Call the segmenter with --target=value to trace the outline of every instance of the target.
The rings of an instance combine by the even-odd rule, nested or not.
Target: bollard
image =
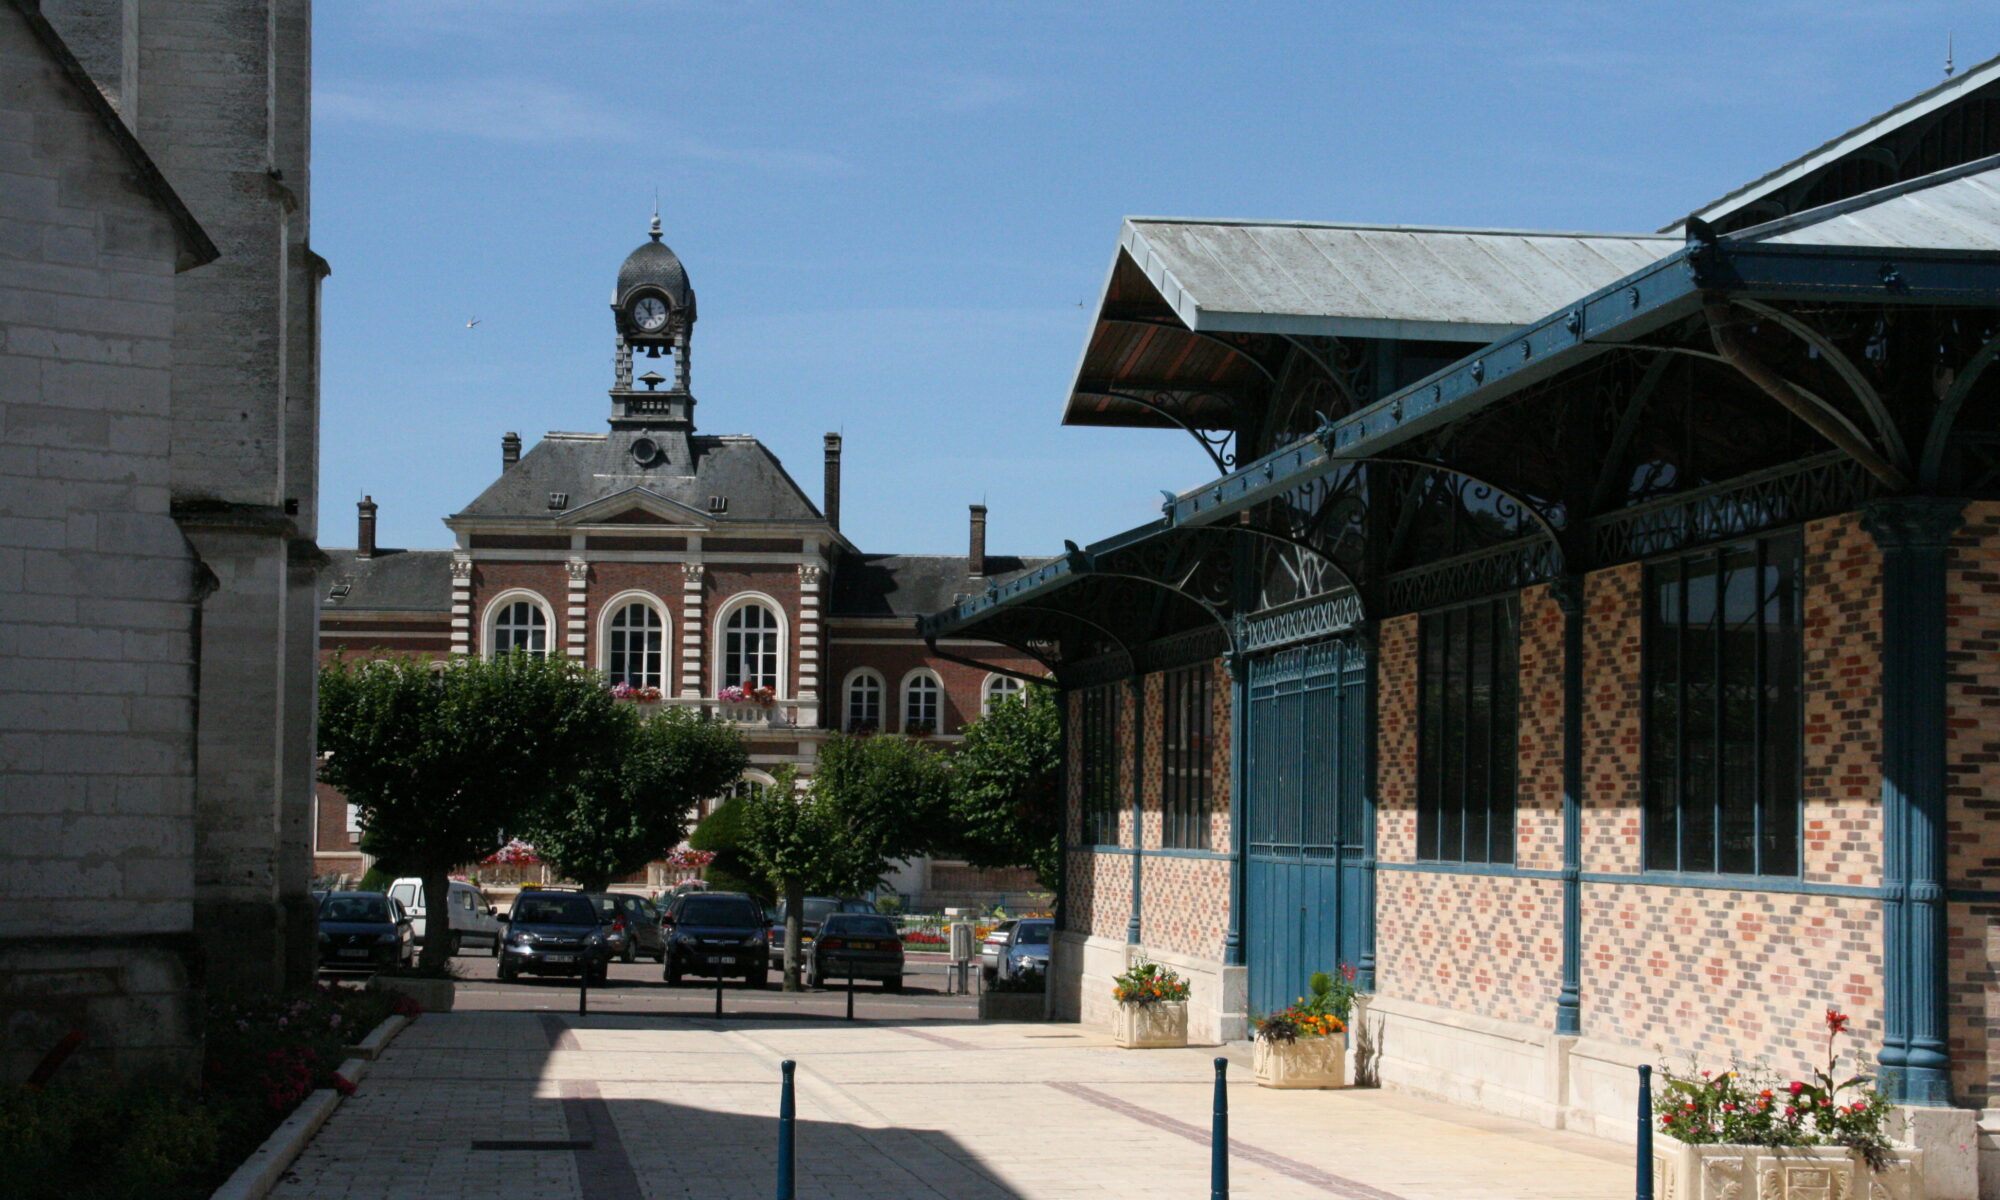
[[[587,1000],[590,969],[586,961],[579,972],[579,997],[578,1016],[587,1016]]]
[[[781,1063],[782,1081],[779,1117],[777,1181],[776,1200],[794,1200],[794,1081],[795,1061],[785,1060]]]
[[[854,989],[855,981],[853,964],[850,960],[848,964],[846,995],[846,1019],[850,1021],[854,1019]]]
[[[718,1017],[723,1016],[723,991],[724,981],[722,977],[717,976],[716,983],[714,1015]]]
[[[1228,1200],[1229,1190],[1228,1147],[1228,1118],[1225,1080],[1227,1059],[1219,1056],[1214,1059],[1214,1088],[1211,1142],[1211,1200]]]
[[[1638,1067],[1639,1083],[1637,1138],[1637,1161],[1636,1200],[1654,1200],[1652,1158],[1653,1118],[1650,1086],[1651,1066],[1642,1064]]]

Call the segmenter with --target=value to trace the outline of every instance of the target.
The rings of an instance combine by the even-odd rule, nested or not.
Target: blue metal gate
[[[1369,662],[1362,640],[1348,637],[1283,651],[1250,662],[1244,823],[1247,831],[1244,930],[1251,1009],[1260,1015],[1283,1007],[1302,993],[1312,972],[1360,962],[1373,912],[1362,865],[1369,835],[1363,797],[1368,786]]]

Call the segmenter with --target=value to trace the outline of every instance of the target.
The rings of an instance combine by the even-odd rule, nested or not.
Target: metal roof
[[[1994,56],[1897,105],[1811,151],[1695,210],[1693,216],[1714,223],[1837,162],[1838,160],[1969,97],[1983,86],[2000,80],[2000,56]],[[1684,225],[1684,220],[1672,223],[1661,232],[1678,233]]]
[[[2000,156],[1993,156],[1915,180],[1874,191],[1742,231],[1735,238],[1773,243],[2000,251]]]
[[[1136,217],[1125,220],[1119,244],[1189,329],[1198,332],[1236,332],[1477,341],[1501,337],[1566,301],[1658,260],[1678,246],[1678,240],[1650,234],[1616,235],[1335,223],[1229,221]]]

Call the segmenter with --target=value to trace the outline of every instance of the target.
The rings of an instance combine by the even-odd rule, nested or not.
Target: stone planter
[[[1311,1038],[1302,1037],[1290,1042],[1275,1042],[1259,1037],[1253,1042],[1253,1066],[1256,1083],[1263,1087],[1286,1089],[1340,1088],[1346,1086],[1346,1035],[1343,1033]]]
[[[981,1020],[1019,1022],[1041,1022],[1044,1018],[1044,994],[1039,992],[985,992],[980,995],[978,1015]]]
[[[369,985],[377,989],[407,996],[416,1002],[425,1012],[434,1013],[450,1012],[453,1008],[455,985],[454,980],[376,975]]]
[[[1888,1170],[1877,1175],[1851,1151],[1838,1147],[1773,1148],[1735,1145],[1689,1145],[1663,1134],[1654,1134],[1654,1194],[1662,1200],[1734,1200],[1751,1197],[1766,1200],[1924,1200],[1923,1151],[1898,1149]]]
[[[1116,1044],[1122,1048],[1160,1048],[1183,1047],[1187,1046],[1187,1003],[1183,1002],[1164,1002],[1147,1005],[1120,1003],[1115,1006],[1113,1029]]]

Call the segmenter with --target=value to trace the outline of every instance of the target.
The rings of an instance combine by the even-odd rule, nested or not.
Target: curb
[[[272,1190],[283,1174],[339,1104],[342,1097],[337,1090],[316,1089],[238,1168],[211,1196],[211,1200],[261,1200]]]
[[[371,1060],[377,1058],[386,1047],[409,1023],[409,1019],[399,1015],[391,1015],[385,1019],[356,1044],[345,1047],[345,1053],[352,1058]],[[350,1081],[355,1081],[353,1076],[349,1076]]]

